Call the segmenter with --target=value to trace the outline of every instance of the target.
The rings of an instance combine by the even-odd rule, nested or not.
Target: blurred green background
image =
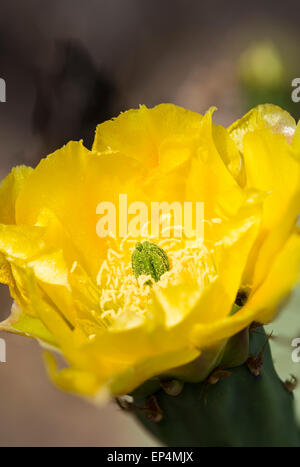
[[[299,50],[300,43],[299,22],[300,4],[296,1],[254,0],[250,3],[216,1],[173,0],[55,0],[44,2],[33,0],[8,2],[0,0],[0,77],[7,81],[7,102],[0,105],[0,177],[4,177],[13,165],[24,163],[35,166],[41,158],[71,139],[84,139],[85,145],[90,146],[96,124],[129,108],[144,104],[152,106],[162,102],[170,102],[201,112],[215,104],[219,109],[215,116],[215,122],[228,125],[258,103],[271,102],[285,107],[297,120],[300,115],[300,103],[291,102],[292,79],[300,77]],[[53,387],[46,376],[37,343],[17,336],[0,334],[7,342],[7,364],[0,363],[0,445],[48,445],[151,446],[156,444],[130,417],[125,415],[113,404],[97,409],[81,399],[62,393]],[[300,363],[293,363],[291,341],[300,335],[300,289],[293,296],[287,308],[267,330],[273,330],[272,344],[276,366],[283,380],[291,374],[300,377]],[[0,319],[8,315],[11,302],[6,289],[3,285],[0,289]],[[297,408],[300,419],[300,387],[294,393],[298,397]]]

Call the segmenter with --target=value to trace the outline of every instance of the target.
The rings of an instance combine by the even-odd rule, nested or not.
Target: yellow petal
[[[243,165],[243,160],[239,151],[237,147],[232,139],[229,135],[225,128],[220,125],[214,125],[212,129],[214,141],[217,149],[224,162],[232,176],[238,181],[239,185],[244,186],[245,182],[245,175]]]
[[[239,222],[231,226],[232,230],[228,230],[227,234],[217,247],[219,251],[215,257],[216,263],[216,277],[203,290],[199,290],[196,294],[196,285],[193,294],[189,296],[191,285],[187,287],[186,283],[179,284],[175,296],[178,301],[174,300],[174,286],[168,287],[157,294],[154,288],[157,299],[157,304],[166,316],[171,312],[171,319],[170,324],[174,324],[172,320],[181,312],[181,318],[168,332],[169,345],[177,346],[190,343],[190,333],[194,326],[198,327],[199,323],[207,330],[214,326],[214,323],[229,315],[241,284],[244,269],[259,227],[259,218],[255,208],[251,216],[247,218],[240,217]],[[202,342],[192,340],[192,343],[201,349]],[[205,346],[210,345],[206,341]],[[181,307],[177,306],[177,302]]]
[[[56,342],[53,335],[48,331],[40,319],[33,317],[23,312],[15,302],[13,302],[11,313],[8,319],[0,323],[0,330],[18,334],[38,339],[43,342],[52,346],[56,347]]]
[[[269,322],[274,316],[276,309],[281,302],[285,298],[300,279],[300,237],[299,233],[295,233],[289,238],[274,262],[267,277],[261,286],[253,295],[249,300],[249,304],[246,305],[246,309],[248,308],[258,312],[256,315],[256,320],[260,322]]]
[[[29,167],[23,166],[19,166],[12,169],[11,173],[1,182],[0,189],[0,223],[7,224],[15,224],[16,221],[15,216],[15,206],[17,198],[20,192],[26,181],[33,169]]]
[[[251,322],[256,321],[263,323],[267,322],[274,317],[278,306],[295,285],[299,279],[300,272],[299,268],[300,260],[300,238],[299,234],[294,234],[287,242],[285,246],[274,262],[267,278],[263,285],[251,296],[245,306],[235,314],[220,320],[215,321],[208,326],[201,324],[196,325],[193,330],[191,336],[192,341],[200,347],[213,344],[231,336],[248,326]]]
[[[34,225],[37,221],[41,212],[46,209],[53,213],[65,230],[66,238],[70,238],[77,254],[77,259],[87,271],[95,279],[106,253],[107,245],[106,240],[97,235],[96,228],[99,217],[96,212],[98,204],[102,201],[111,201],[117,205],[119,193],[129,193],[128,199],[134,188],[140,185],[141,170],[134,161],[117,154],[112,154],[106,157],[90,152],[79,143],[72,142],[41,161],[30,177],[18,199],[16,214],[18,223]]]
[[[119,151],[129,157],[135,159],[149,168],[156,166],[160,163],[166,169],[170,169],[181,163],[189,154],[189,146],[187,143],[192,136],[198,131],[201,124],[202,115],[171,104],[162,104],[150,109],[145,106],[122,113],[116,118],[98,125],[96,132],[93,148],[94,151],[102,152],[108,150]],[[174,141],[181,141],[182,151],[174,147]],[[173,161],[170,160],[175,157]]]
[[[72,367],[59,370],[57,364],[53,355],[49,352],[44,352],[44,359],[49,376],[52,381],[62,390],[79,394],[92,397],[98,392],[101,386],[101,381],[95,374],[85,371],[78,369],[72,368]]]
[[[109,386],[111,393],[117,395],[128,394],[144,382],[156,375],[163,374],[173,369],[188,363],[198,357],[200,353],[197,349],[189,348],[183,348],[179,350],[155,355],[140,361],[136,364],[131,366],[125,371],[115,376],[109,384]]]
[[[252,266],[252,278],[251,275],[251,268],[249,268],[248,274],[245,278],[245,283],[252,283],[252,287],[255,289],[261,285],[268,273],[273,262],[294,229],[296,220],[299,213],[300,205],[300,191],[297,191],[288,204],[286,210],[281,218],[275,226],[271,230],[265,238],[263,242],[259,241],[258,243],[259,249],[254,251],[255,255],[251,256]]]
[[[223,218],[227,216],[231,216],[236,214],[242,205],[245,199],[245,195],[243,191],[229,171],[217,150],[213,139],[212,128],[211,113],[208,113],[203,117],[201,138],[197,144],[197,152],[196,157],[191,160],[190,171],[187,180],[186,199],[201,201],[205,202],[205,218],[208,219],[219,217]]]
[[[0,224],[0,251],[6,256],[15,259],[24,260],[28,260],[28,261],[41,252],[45,247],[45,243],[43,239],[44,229],[39,227],[34,227],[23,225],[6,225]]]
[[[8,262],[5,257],[6,256],[1,253],[0,254],[0,282],[7,285],[12,286],[14,285],[14,280],[12,275],[11,268]]]
[[[230,135],[240,151],[243,152],[243,140],[245,135],[256,130],[268,129],[275,134],[283,134],[290,141],[294,133],[296,125],[294,120],[289,113],[283,110],[279,107],[272,104],[264,104],[256,107],[251,110],[243,117],[232,124],[228,129]]]
[[[280,219],[284,214],[291,199],[300,188],[300,165],[294,158],[291,153],[291,149],[283,135],[273,135],[267,130],[260,130],[247,135],[244,140],[244,154],[245,168],[247,180],[247,186],[268,193],[267,197],[264,204],[264,211],[263,228],[270,230]]]
[[[31,314],[29,307],[37,315],[35,317],[39,319],[47,329],[49,333],[53,336],[55,341],[62,351],[65,351],[66,355],[69,355],[69,350],[74,348],[73,341],[73,337],[72,332],[73,328],[71,324],[58,308],[44,293],[37,283],[34,277],[33,271],[28,268],[23,272],[23,279],[29,299],[25,310],[26,314]]]

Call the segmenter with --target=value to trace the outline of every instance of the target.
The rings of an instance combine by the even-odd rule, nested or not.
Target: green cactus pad
[[[300,432],[295,420],[292,393],[288,392],[279,378],[274,368],[269,343],[265,349],[263,357],[263,365],[260,375],[255,377],[249,370],[246,364],[231,369],[231,375],[219,380],[216,384],[200,383],[186,383],[181,393],[176,396],[171,396],[161,389],[155,392],[155,400],[161,412],[160,421],[156,422],[150,419],[144,410],[135,410],[135,415],[144,426],[163,443],[170,446],[230,446],[234,447],[251,446],[300,446]],[[259,355],[266,342],[266,336],[262,327],[250,333],[250,355]],[[147,407],[149,399],[136,397],[134,400],[137,407]]]

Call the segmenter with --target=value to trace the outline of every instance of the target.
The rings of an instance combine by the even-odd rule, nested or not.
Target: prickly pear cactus
[[[267,337],[262,327],[250,333],[250,346],[248,362],[229,371],[220,369],[204,382],[200,383],[184,383],[182,390],[172,391],[172,383],[161,385],[160,389],[149,397],[144,397],[134,394],[134,414],[143,425],[164,444],[171,446],[231,446],[235,447],[250,446],[300,446],[300,432],[294,417],[293,402],[293,395],[287,389],[279,378],[275,370]]]

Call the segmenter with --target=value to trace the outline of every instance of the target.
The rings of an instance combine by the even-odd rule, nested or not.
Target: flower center
[[[136,278],[142,275],[150,275],[157,283],[162,275],[169,270],[169,262],[168,257],[162,248],[157,245],[153,243],[148,241],[144,241],[143,243],[138,242],[134,251],[131,258],[132,268],[134,274]],[[151,284],[151,280],[149,284]]]
[[[151,238],[138,242],[129,236],[119,241],[111,237],[106,259],[102,263],[96,282],[100,291],[100,316],[106,326],[134,326],[143,319],[152,301],[152,291],[157,288],[164,289],[171,285],[194,283],[202,290],[217,275],[211,253],[200,243],[189,244],[183,239],[172,238],[168,239],[155,238],[153,243]]]

